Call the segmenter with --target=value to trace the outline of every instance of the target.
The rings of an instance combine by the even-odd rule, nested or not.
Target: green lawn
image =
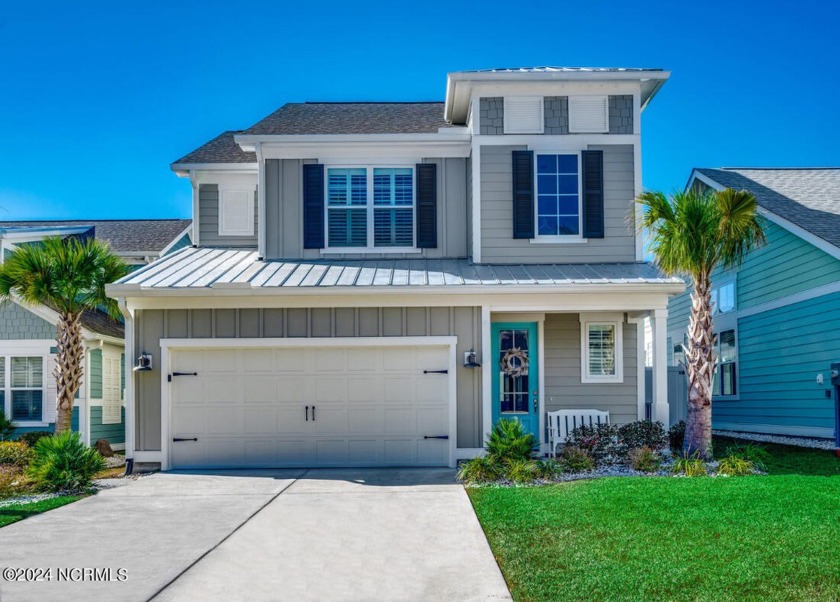
[[[840,596],[840,475],[840,460],[830,452],[767,445],[772,457],[767,467],[770,475],[738,478],[612,478],[529,488],[484,488],[467,490],[515,600],[837,600]],[[722,451],[729,442],[716,439],[716,448]]]
[[[6,506],[0,508],[0,527],[2,527],[37,514],[45,512],[76,501],[87,496],[81,495],[71,495],[67,496],[60,496],[36,502],[25,504],[13,504]]]

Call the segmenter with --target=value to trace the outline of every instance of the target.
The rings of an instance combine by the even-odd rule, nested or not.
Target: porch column
[[[653,311],[651,320],[653,339],[653,406],[652,419],[663,423],[666,429],[669,427],[669,414],[667,377],[668,373],[667,358],[667,319],[668,313],[667,309],[658,309]]]

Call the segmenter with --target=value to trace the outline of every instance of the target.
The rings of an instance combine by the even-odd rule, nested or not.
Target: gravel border
[[[55,493],[47,493],[23,495],[5,499],[0,502],[0,508],[6,507],[12,505],[24,505],[38,502],[57,497],[69,495],[78,495],[80,492],[59,492]]]
[[[762,434],[746,432],[719,430],[712,430],[713,434],[726,437],[763,442],[779,444],[792,446],[827,450],[832,451],[837,449],[835,442],[828,439],[820,439],[805,437],[778,435]]]

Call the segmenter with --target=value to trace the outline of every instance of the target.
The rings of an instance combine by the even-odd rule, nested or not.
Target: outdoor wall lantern
[[[152,355],[148,353],[144,352],[140,354],[137,360],[137,364],[132,370],[136,372],[145,371],[152,371]]]
[[[477,359],[476,353],[472,347],[469,351],[465,352],[464,357],[464,367],[469,368],[474,368],[481,367],[481,364],[476,361]]]

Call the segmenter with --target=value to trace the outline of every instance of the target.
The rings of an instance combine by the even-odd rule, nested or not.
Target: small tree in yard
[[[693,286],[691,293],[691,310],[685,361],[689,387],[688,412],[683,450],[690,455],[697,453],[705,459],[712,459],[711,418],[712,386],[715,364],[711,293],[711,276],[716,267],[727,269],[738,266],[750,250],[764,244],[764,234],[757,211],[757,199],[748,191],[725,190],[701,192],[697,190],[675,193],[670,199],[660,192],[645,192],[635,200],[642,208],[643,217],[640,227],[648,231],[655,262],[666,274],[686,276]]]
[[[74,238],[48,238],[38,244],[19,246],[0,266],[0,300],[13,297],[25,304],[47,306],[59,314],[57,329],[57,350],[55,375],[57,386],[57,416],[55,430],[57,434],[70,430],[73,405],[83,374],[83,349],[81,318],[84,311],[103,309],[115,319],[119,314],[116,302],[105,295],[105,285],[119,279],[128,272],[128,266],[103,243],[94,239],[81,240]]]

